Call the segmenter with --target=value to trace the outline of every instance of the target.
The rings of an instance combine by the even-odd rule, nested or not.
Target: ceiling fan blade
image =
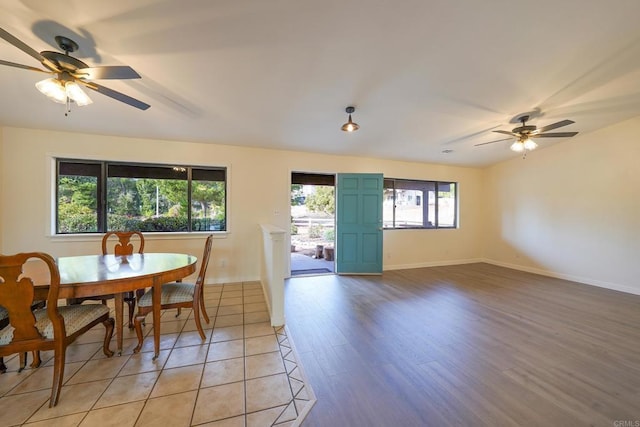
[[[6,31],[0,27],[0,37],[16,47],[34,58],[53,71],[60,71],[56,64],[49,60],[43,56],[38,52],[14,36]]]
[[[537,129],[537,133],[541,133],[544,132],[575,123],[574,121],[570,120],[562,120],[564,121],[557,122]]]
[[[18,68],[30,70],[50,74],[55,74],[51,71],[45,70],[38,68],[25,65],[11,62],[2,60],[0,60],[0,65],[4,65]]]
[[[143,110],[147,110],[150,106],[150,105],[129,96],[117,91],[113,90],[101,85],[91,82],[86,82],[80,79],[77,80],[77,81],[90,89],[107,96],[122,102],[139,109]]]
[[[493,132],[509,135],[514,137],[518,137],[519,135],[512,132],[501,130],[494,130]]]
[[[546,137],[572,137],[578,134],[578,132],[559,132],[555,133],[546,133],[534,135],[530,135],[535,138]]]
[[[98,67],[91,67],[78,69],[73,73],[74,77],[81,79],[88,80],[113,79],[137,79],[141,77],[134,69],[128,66],[102,66]]]
[[[506,138],[498,140],[482,143],[476,144],[473,146],[479,146],[491,144],[498,142],[507,141],[507,140],[511,140],[514,138]]]

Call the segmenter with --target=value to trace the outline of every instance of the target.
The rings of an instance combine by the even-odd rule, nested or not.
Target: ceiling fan
[[[69,53],[76,51],[79,47],[75,41],[63,36],[56,36],[55,41],[64,53],[53,51],[46,51],[38,52],[0,27],[0,37],[6,41],[39,61],[45,69],[30,66],[7,61],[0,60],[0,65],[4,65],[54,75],[54,77],[36,83],[36,88],[55,102],[66,104],[69,110],[72,101],[80,106],[92,103],[91,99],[85,94],[80,85],[136,108],[143,110],[149,109],[150,105],[122,93],[98,84],[92,80],[111,79],[137,79],[142,77],[129,66],[108,66],[90,67],[82,61],[69,55]]]
[[[511,137],[498,140],[477,144],[474,146],[480,146],[513,139],[516,138],[516,141],[510,147],[513,151],[525,153],[537,148],[537,144],[531,138],[552,137],[574,137],[579,132],[561,132],[545,133],[545,132],[575,123],[573,120],[564,120],[539,128],[534,125],[527,125],[526,122],[530,119],[529,115],[522,115],[516,120],[520,121],[521,125],[513,129],[511,132],[502,130],[494,130],[493,132],[509,135]]]

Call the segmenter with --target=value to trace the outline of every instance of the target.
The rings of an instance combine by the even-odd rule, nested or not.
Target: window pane
[[[56,231],[61,234],[68,233],[80,233],[97,232],[99,228],[100,217],[99,210],[99,178],[101,174],[101,164],[93,162],[71,161],[58,161],[58,167],[56,203],[57,220]]]
[[[435,215],[436,211],[436,194],[435,189],[428,191],[428,215],[427,222],[426,226],[431,227],[436,227]]]
[[[117,230],[134,230],[148,232],[163,232],[188,231],[188,204],[187,189],[188,185],[186,168],[156,167],[125,165],[109,165],[107,183],[107,227],[108,231]],[[165,179],[168,177],[175,177],[175,179]]]
[[[392,180],[388,180],[384,179],[383,206],[383,227],[388,228],[394,228],[394,201],[395,199],[394,184]]]
[[[58,218],[57,233],[61,234],[68,233],[75,233],[98,232],[97,196],[98,186],[98,180],[97,176],[64,175],[60,174],[58,178],[57,211]]]
[[[457,227],[456,183],[385,178],[384,183],[383,222],[385,228],[428,228]]]
[[[218,181],[194,180],[192,182],[191,203],[192,201],[191,211],[192,231],[222,231],[226,230],[226,208],[225,181]]]
[[[397,189],[395,193],[396,194],[395,205],[395,228],[406,228],[423,227],[423,217],[424,193],[420,190],[407,190]]]
[[[455,183],[438,183],[438,227],[454,227],[456,224],[456,187]]]

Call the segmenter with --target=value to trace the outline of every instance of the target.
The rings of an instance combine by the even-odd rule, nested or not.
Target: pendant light
[[[349,114],[348,118],[348,122],[344,124],[341,128],[343,131],[348,132],[353,132],[359,129],[359,125],[358,124],[353,122],[352,119],[351,115],[355,110],[354,106],[350,106],[346,108],[346,112]]]

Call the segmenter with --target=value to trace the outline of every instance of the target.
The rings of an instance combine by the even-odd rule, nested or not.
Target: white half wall
[[[486,207],[483,238],[484,243],[483,256],[488,262],[632,293],[640,294],[640,162],[640,119],[633,119],[608,128],[575,137],[545,149],[533,152],[525,159],[517,158],[486,169]]]

